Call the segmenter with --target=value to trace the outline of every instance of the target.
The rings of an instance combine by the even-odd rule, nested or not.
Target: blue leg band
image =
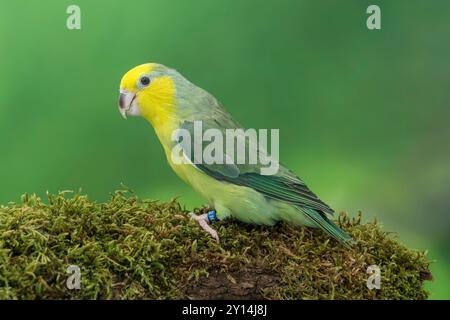
[[[207,215],[209,222],[212,223],[218,222],[220,219],[218,218],[215,210],[212,210],[208,212]]]

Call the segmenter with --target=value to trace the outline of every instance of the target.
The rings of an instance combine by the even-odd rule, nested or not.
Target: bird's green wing
[[[283,201],[299,207],[315,210],[322,214],[333,214],[333,210],[316,196],[306,185],[302,180],[289,170],[280,164],[278,173],[274,175],[261,175],[262,164],[236,164],[236,162],[229,164],[207,164],[203,163],[194,164],[193,152],[195,146],[186,151],[185,155],[196,168],[216,179],[237,185],[249,187],[259,192],[268,198]],[[210,118],[206,120],[202,120],[203,131],[210,128],[219,129],[224,135],[225,129],[219,122],[217,118],[213,119]],[[190,121],[186,121],[181,124],[181,128],[187,130],[191,133],[191,137],[194,137],[194,124]],[[236,128],[239,126],[233,122],[230,117],[225,128]],[[267,153],[263,150],[253,150],[263,155],[267,157]],[[211,142],[202,142],[202,150]],[[198,142],[192,138],[191,142],[191,146]],[[222,151],[226,154],[226,150]]]

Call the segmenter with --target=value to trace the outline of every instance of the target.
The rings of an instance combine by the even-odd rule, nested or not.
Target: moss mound
[[[64,193],[49,195],[46,204],[35,196],[23,196],[23,202],[0,207],[0,299],[175,299],[179,298],[324,299],[426,299],[428,294],[423,288],[423,280],[431,276],[425,253],[407,249],[393,237],[380,229],[376,222],[361,224],[361,218],[349,219],[342,213],[338,223],[358,241],[350,250],[317,230],[280,224],[274,227],[252,227],[236,222],[219,222],[216,226],[222,241],[218,245],[192,220],[176,200],[169,203],[140,200],[128,191],[116,191],[108,203],[94,203],[87,196],[74,194],[69,197]],[[68,265],[78,265],[81,271],[81,290],[69,290],[66,285]],[[378,265],[381,271],[381,289],[369,290],[365,284],[369,276],[366,272],[368,265]]]

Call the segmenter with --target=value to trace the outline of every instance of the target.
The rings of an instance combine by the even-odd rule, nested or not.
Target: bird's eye
[[[148,86],[150,83],[150,78],[148,76],[144,76],[140,78],[140,84],[143,86]]]

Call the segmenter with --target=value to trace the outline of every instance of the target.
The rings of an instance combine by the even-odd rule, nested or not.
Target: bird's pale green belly
[[[303,214],[296,208],[282,202],[269,200],[258,192],[250,188],[236,185],[214,179],[196,168],[190,164],[174,164],[171,160],[171,154],[166,151],[166,155],[170,165],[177,175],[190,185],[207,200],[208,204],[215,208],[219,219],[223,219],[229,216],[232,216],[243,222],[258,224],[272,225],[276,222],[282,220],[301,225],[310,225],[309,221],[305,221]]]

